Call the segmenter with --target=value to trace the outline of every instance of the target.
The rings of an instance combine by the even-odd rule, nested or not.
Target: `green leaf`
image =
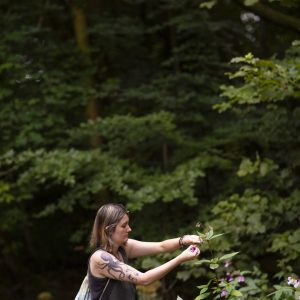
[[[223,233],[214,235],[209,239],[211,240],[226,234],[227,233]]]
[[[209,286],[211,284],[212,280],[213,279],[209,280],[209,282],[205,285],[203,285],[197,286],[198,289],[202,289]]]
[[[199,289],[202,289],[207,287],[209,285],[201,285],[196,287]]]
[[[239,253],[240,252],[234,252],[229,254],[223,255],[223,256],[218,259],[220,260],[225,260],[231,258]]]
[[[215,6],[217,2],[216,0],[211,0],[213,1],[207,1],[200,4],[200,8],[205,8],[210,9],[214,6]]]
[[[200,290],[200,294],[204,294],[208,289],[208,287],[205,287]]]
[[[197,231],[197,235],[198,234],[200,238],[204,239],[206,236],[206,235]]]
[[[194,264],[196,265],[200,265],[204,263],[209,263],[212,261],[205,259],[203,259],[198,261]]]
[[[246,6],[251,6],[257,3],[258,2],[260,1],[256,0],[245,0],[244,3]]]
[[[231,293],[232,296],[241,297],[244,295],[238,290],[233,290]]]
[[[219,267],[219,264],[215,263],[212,263],[212,265],[211,263],[209,267],[211,267],[209,268],[213,270]]]
[[[213,233],[213,228],[211,227],[209,231],[210,232],[207,232],[206,236],[206,240],[210,240],[213,235],[214,231]]]
[[[207,298],[211,293],[209,292],[207,293],[202,294],[198,296],[193,300],[199,300]]]

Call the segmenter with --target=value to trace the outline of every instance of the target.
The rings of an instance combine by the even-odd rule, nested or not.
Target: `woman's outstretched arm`
[[[155,268],[145,272],[141,272],[132,267],[131,266],[120,261],[114,256],[106,251],[100,250],[95,252],[92,256],[90,262],[90,269],[93,275],[97,277],[106,277],[118,280],[130,282],[141,285],[147,285],[163,277],[177,266],[183,262],[194,259],[200,254],[200,250],[195,246],[190,246],[180,254],[174,258],[167,262]]]
[[[184,235],[183,237],[179,238],[168,239],[160,242],[148,242],[140,241],[132,239],[129,239],[126,244],[125,249],[129,258],[135,258],[141,256],[151,255],[161,253],[174,251],[179,248],[180,248],[181,244],[185,246],[196,244],[201,244],[202,240],[196,235]]]

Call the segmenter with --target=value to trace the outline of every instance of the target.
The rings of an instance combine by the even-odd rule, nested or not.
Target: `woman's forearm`
[[[175,238],[171,239],[165,240],[161,242],[161,246],[162,252],[166,252],[173,251],[179,248],[180,247],[179,240],[181,238]]]
[[[201,244],[202,242],[202,240],[199,236],[195,235],[185,235],[179,238],[175,238],[162,241],[160,246],[162,250],[160,251],[162,252],[166,252],[173,251],[181,247],[182,246],[188,246],[194,244]]]
[[[163,277],[181,263],[182,263],[182,259],[178,256],[176,257],[160,266],[159,266],[144,273],[140,274],[137,279],[137,283],[141,285],[146,285],[150,284],[155,281],[160,279]]]

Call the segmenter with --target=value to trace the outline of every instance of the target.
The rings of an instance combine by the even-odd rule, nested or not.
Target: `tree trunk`
[[[72,8],[73,18],[73,23],[75,36],[78,48],[79,48],[80,52],[84,55],[89,66],[91,65],[91,61],[89,45],[87,33],[87,25],[86,16],[84,10],[80,7],[73,4]],[[95,120],[95,119],[99,118],[99,113],[96,98],[91,96],[87,101],[86,108],[86,115],[87,119]],[[90,145],[94,148],[100,147],[101,142],[99,135],[95,135],[90,138]],[[86,78],[86,84],[88,88],[92,85],[92,78]]]

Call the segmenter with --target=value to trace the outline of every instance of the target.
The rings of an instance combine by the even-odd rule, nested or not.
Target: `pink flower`
[[[227,292],[224,288],[221,293],[221,297],[226,297],[227,293]]]
[[[228,279],[229,282],[233,281],[234,279],[230,272],[227,272],[226,275]]]
[[[226,268],[230,266],[231,265],[231,261],[227,260],[224,262],[224,267]]]
[[[239,277],[238,275],[238,282],[240,283],[245,281],[245,280],[244,276],[240,275]]]
[[[294,283],[294,279],[293,278],[289,276],[288,279],[288,283],[287,281],[288,285],[292,285]]]
[[[196,251],[196,247],[192,246],[190,249],[191,252],[195,252]]]
[[[294,288],[298,288],[300,285],[300,281],[298,280],[294,280]]]

